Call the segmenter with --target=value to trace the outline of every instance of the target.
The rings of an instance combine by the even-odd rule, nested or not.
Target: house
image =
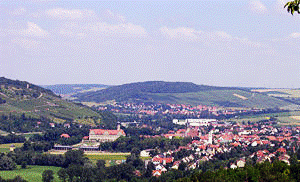
[[[155,166],[155,170],[158,170],[162,172],[166,172],[168,170],[161,164],[159,164]]]
[[[150,157],[150,152],[154,150],[155,149],[146,149],[148,150],[143,150],[140,152],[140,156],[143,157]]]
[[[104,142],[111,142],[116,140],[120,137],[122,136],[126,136],[125,132],[121,129],[120,130],[120,126],[119,125],[117,130],[95,129],[90,129],[89,136],[89,141]]]
[[[172,164],[174,165],[170,168],[178,170],[179,166],[181,162],[182,161],[176,161]]]
[[[69,123],[65,123],[64,126],[66,128],[70,128],[70,124]]]
[[[155,157],[157,158],[153,158],[152,161],[154,164],[158,164],[156,163],[166,165],[168,163],[172,163],[173,162],[173,158],[168,157],[170,158],[159,157]]]
[[[245,166],[246,162],[244,158],[243,158],[237,161],[237,167],[241,167],[240,168]]]
[[[69,138],[71,137],[67,134],[64,133],[59,136],[62,138]]]
[[[152,176],[158,177],[161,176],[162,171],[158,170],[153,170],[152,172]]]
[[[289,165],[290,165],[289,158],[290,160],[290,156],[286,154],[282,155],[278,157],[279,161],[282,161],[288,164]]]
[[[237,164],[236,166],[233,162],[230,166],[231,169],[236,169],[237,168]]]
[[[15,146],[13,143],[11,146],[10,144],[10,151],[14,151],[16,147]]]

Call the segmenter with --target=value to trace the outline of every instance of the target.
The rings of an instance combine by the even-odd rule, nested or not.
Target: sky
[[[24,80],[38,85],[91,83],[96,84],[116,85],[135,82],[150,81],[179,81],[216,86],[260,87],[277,88],[300,88],[300,15],[296,14],[292,16],[283,7],[287,0],[213,0],[183,1],[91,1],[71,0],[67,1],[55,0],[0,0],[0,75],[10,79]]]

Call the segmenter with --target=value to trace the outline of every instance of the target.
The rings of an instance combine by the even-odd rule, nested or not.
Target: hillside
[[[68,95],[72,94],[81,93],[92,91],[100,90],[108,87],[107,85],[99,84],[58,84],[54,85],[41,85],[41,87],[51,90],[53,92],[58,95],[64,95],[68,94]]]
[[[150,82],[143,82],[133,83],[110,87],[106,89],[93,92],[81,93],[75,95],[80,102],[95,102],[99,103],[113,100],[117,102],[147,102],[160,103],[183,104],[200,105],[198,104],[230,107],[246,107],[267,108],[288,106],[293,105],[291,102],[272,97],[263,93],[253,92],[249,89],[245,88],[225,87],[220,87],[201,85],[197,85],[193,83],[179,82],[148,81]]]
[[[51,91],[24,81],[12,80],[1,77],[0,80],[0,114],[8,115],[9,114],[20,115],[25,112],[27,116],[35,118],[45,117],[51,119],[55,122],[76,121],[79,123],[88,124],[95,124],[94,122],[101,122],[101,115],[97,113],[86,107],[81,106],[71,102],[66,101],[62,99],[56,95]]]

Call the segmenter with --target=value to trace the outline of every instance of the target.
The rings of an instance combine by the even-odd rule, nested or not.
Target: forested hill
[[[226,87],[220,87],[194,84],[189,82],[174,82],[152,81],[144,82],[133,83],[110,87],[99,91],[76,94],[77,100],[83,102],[97,102],[99,103],[113,100],[117,102],[148,102],[159,103],[182,104],[186,104],[197,105],[201,104],[206,105],[211,105],[229,107],[255,107],[262,108],[279,107],[291,105],[291,103],[264,94],[251,92],[251,90],[246,88]]]
[[[103,90],[92,92],[83,93],[75,95],[79,100],[84,101],[93,101],[102,102],[108,100],[124,101],[134,99],[142,99],[149,100],[147,99],[153,100],[149,94],[170,93],[189,93],[194,92],[214,90],[231,89],[231,88],[220,87],[216,87],[203,85],[197,85],[193,83],[189,82],[174,82],[152,81],[146,81],[148,82],[143,82],[131,83],[117,86],[113,86]]]
[[[25,114],[30,117],[35,118],[47,118],[55,122],[75,121],[79,123],[88,124],[95,124],[95,122],[101,122],[102,116],[98,113],[88,108],[62,99],[51,91],[35,85],[25,81],[12,80],[2,77],[0,79],[0,115],[18,115]]]
[[[57,96],[49,89],[48,89],[35,85],[25,81],[14,80],[8,79],[4,77],[0,77],[0,86],[2,87],[2,91],[4,91],[4,88],[6,88],[10,87],[15,88],[15,93],[17,94],[19,93],[24,95],[26,91],[27,89],[27,91],[31,90],[32,93],[37,92],[42,93],[46,93],[53,96]],[[20,92],[16,91],[19,90]]]

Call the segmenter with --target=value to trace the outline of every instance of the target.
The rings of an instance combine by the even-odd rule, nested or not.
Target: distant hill
[[[2,77],[0,79],[0,114],[4,114],[6,115],[11,114],[20,115],[23,113],[34,118],[38,118],[43,117],[49,118],[56,122],[72,121],[74,120],[79,123],[88,124],[95,124],[93,118],[98,118],[97,122],[100,122],[102,116],[98,113],[86,107],[81,106],[72,102],[67,101],[62,99],[58,96],[54,94],[51,90],[43,88],[39,86],[29,83],[25,81],[12,80]]]
[[[292,105],[294,105],[290,102],[269,96],[263,93],[253,92],[249,89],[245,88],[227,87],[221,87],[202,85],[198,85],[188,82],[174,82],[152,81],[144,82],[133,83],[110,87],[105,89],[93,92],[81,93],[74,95],[77,99],[77,101],[84,102],[92,102],[101,103],[113,100],[117,102],[144,102],[160,103],[183,104],[199,105],[200,104],[213,106],[236,107],[250,107],[263,108],[282,107]]]
[[[106,88],[108,87],[107,85],[99,84],[58,84],[54,85],[41,85],[41,87],[45,88],[50,90],[56,94],[61,95],[73,94],[85,92],[94,91]]]

